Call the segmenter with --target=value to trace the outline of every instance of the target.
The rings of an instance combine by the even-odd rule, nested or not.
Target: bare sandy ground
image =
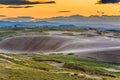
[[[106,70],[112,72],[120,72],[120,70],[119,70],[112,68],[103,68]]]
[[[27,36],[11,38],[6,39],[0,42],[0,52],[7,53],[24,53],[28,52],[33,53],[65,53],[75,53],[80,56],[85,57],[90,57],[103,61],[111,62],[115,62],[120,63],[120,38],[111,38],[104,36],[95,36],[91,37],[81,36],[66,36],[56,35],[50,34],[52,35],[44,36]]]

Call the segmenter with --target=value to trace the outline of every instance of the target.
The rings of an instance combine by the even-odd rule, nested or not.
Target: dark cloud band
[[[5,8],[30,8],[34,6],[21,6],[17,5],[15,6],[9,6]]]
[[[36,4],[52,4],[56,2],[54,1],[47,1],[43,2],[35,1],[23,0],[0,0],[0,4],[7,5],[23,5]]]
[[[101,0],[98,2],[102,4],[113,3],[119,3],[120,1],[120,0]]]
[[[59,11],[56,13],[64,13],[71,12],[73,11]]]

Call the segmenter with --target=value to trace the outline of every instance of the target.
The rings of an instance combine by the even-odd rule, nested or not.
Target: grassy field
[[[43,55],[41,54],[15,54],[2,54],[1,52],[0,57],[0,80],[120,80],[120,72],[111,72],[104,69],[105,68],[115,68],[118,66],[120,66],[120,64],[111,63],[101,62],[91,58],[86,59],[78,57],[72,53],[66,54],[68,55],[58,54]],[[29,35],[47,35],[43,32],[48,31],[66,31],[83,32],[88,31],[87,29],[69,28],[0,28],[0,40],[11,37]],[[102,33],[109,33],[114,32],[117,36],[118,34],[119,36],[120,32],[110,31],[102,31]],[[73,35],[70,33],[65,33],[65,34],[69,35]]]
[[[48,55],[32,54],[22,54],[18,55],[12,54],[0,54],[0,80],[120,80],[120,74],[119,72],[115,73],[116,72],[110,72],[103,69],[104,67],[109,68],[114,68],[120,64],[108,63],[97,61],[93,59],[84,59],[76,56],[72,54],[65,55],[61,54],[52,54]],[[62,67],[61,67],[58,65],[52,65],[54,64],[62,64]]]
[[[73,32],[71,31],[76,32],[85,32],[89,31],[89,29],[75,28],[46,28],[48,27],[42,28],[25,28],[20,27],[16,28],[0,28],[0,40],[2,40],[9,37],[21,36],[30,35],[46,35],[48,34],[43,32],[50,31],[66,31]],[[104,30],[106,31],[102,30],[103,31],[99,30],[97,31],[102,34],[114,33],[114,36],[120,36],[120,32],[119,31],[111,30],[106,30],[108,31]],[[74,35],[71,33],[64,33],[68,35]],[[85,35],[91,35],[89,34],[82,34]]]
[[[82,32],[80,31],[84,32],[82,31],[88,31],[86,29],[74,28],[0,28],[0,40],[2,40],[6,38],[18,36],[22,36],[31,35],[47,35],[47,34],[43,32],[50,31],[75,31],[80,32],[78,31]]]

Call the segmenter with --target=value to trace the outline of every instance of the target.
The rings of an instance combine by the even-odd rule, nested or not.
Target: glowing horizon
[[[117,4],[95,4],[99,1],[97,0],[70,0],[71,1],[67,0],[55,0],[56,3],[54,4],[43,4],[27,5],[27,6],[31,8],[6,8],[5,9],[6,5],[0,5],[1,9],[0,7],[0,15],[5,15],[5,17],[10,17],[23,16],[29,16],[37,18],[46,18],[58,16],[63,16],[76,15],[76,14],[85,16],[96,15],[120,15],[120,7],[119,3]],[[4,18],[4,17],[0,17],[0,18]],[[34,0],[30,0],[32,1]]]

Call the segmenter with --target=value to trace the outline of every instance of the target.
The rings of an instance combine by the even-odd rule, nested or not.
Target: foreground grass
[[[113,68],[119,65],[119,64],[108,63],[96,61],[92,59],[83,59],[78,57],[74,55],[70,55],[54,54],[49,55],[31,54],[23,54],[19,55],[11,54],[0,54],[0,59],[4,60],[3,61],[2,63],[0,60],[0,80],[120,80],[119,75],[120,77],[120,73],[110,72],[103,69],[103,67],[109,68]],[[50,65],[57,63],[64,63],[64,64],[62,67]],[[100,77],[100,79],[98,78],[91,77],[87,77],[87,75],[92,75]]]
[[[4,65],[4,67],[1,67],[0,72],[0,79],[3,80],[78,80],[83,78],[78,77],[74,77],[67,75],[69,74],[54,73],[47,72],[39,70],[32,68],[22,66],[12,65],[13,66],[8,65]],[[8,66],[10,67],[7,67]]]

